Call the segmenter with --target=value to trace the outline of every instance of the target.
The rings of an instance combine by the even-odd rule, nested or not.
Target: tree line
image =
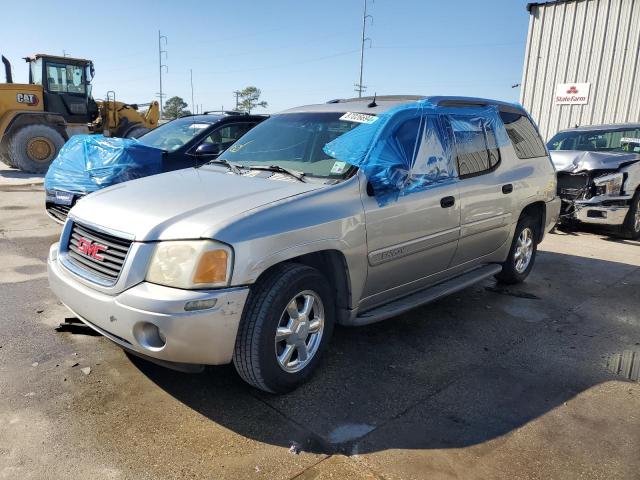
[[[241,90],[235,91],[237,104],[235,110],[248,113],[257,108],[266,108],[269,104],[265,101],[260,99],[262,93],[260,89],[254,86],[248,86]],[[164,106],[162,118],[170,120],[193,114],[187,108],[188,104],[180,96],[173,96],[167,100]]]

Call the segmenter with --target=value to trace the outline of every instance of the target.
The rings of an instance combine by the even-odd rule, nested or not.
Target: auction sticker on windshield
[[[348,112],[340,117],[340,120],[354,122],[358,123],[371,124],[378,120],[378,117],[372,115],[352,112]]]

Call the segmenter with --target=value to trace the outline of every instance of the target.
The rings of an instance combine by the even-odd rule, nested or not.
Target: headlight
[[[161,241],[157,245],[149,266],[146,278],[148,282],[184,289],[199,289],[225,286],[229,285],[233,261],[233,252],[229,246],[211,240],[202,240],[198,241]]]
[[[621,195],[624,179],[624,175],[621,173],[615,173],[596,178],[594,181],[596,187],[596,191],[598,195],[618,196]]]

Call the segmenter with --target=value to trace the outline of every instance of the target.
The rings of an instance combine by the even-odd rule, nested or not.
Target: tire
[[[640,191],[636,192],[631,201],[630,207],[621,230],[622,236],[628,239],[636,239],[640,238]]]
[[[243,313],[236,340],[233,358],[234,365],[241,378],[252,386],[267,392],[279,394],[289,392],[310,378],[319,363],[333,332],[335,313],[335,304],[332,291],[329,287],[327,279],[316,269],[303,265],[288,263],[276,266],[259,280],[252,288]],[[314,297],[313,308],[302,324],[296,324],[291,313],[293,308],[302,313],[309,296]],[[301,348],[291,344],[304,342],[309,354],[305,360]],[[287,352],[291,352],[287,363],[283,360]],[[276,338],[276,331],[281,333],[280,342]],[[286,336],[286,331],[295,332]],[[282,365],[277,355],[283,359]]]
[[[6,165],[10,167],[14,167],[14,165],[7,156],[1,155],[0,153],[0,161],[1,161]]]
[[[138,138],[143,135],[149,132],[151,130],[145,127],[135,127],[125,133],[125,138]]]
[[[33,124],[22,127],[11,136],[8,145],[8,156],[13,166],[25,172],[32,173],[45,173],[65,142],[63,137],[56,129],[44,124]]]
[[[524,281],[531,271],[535,262],[537,251],[537,245],[536,238],[538,238],[539,221],[533,217],[525,215],[520,218],[516,227],[512,243],[507,260],[503,263],[502,270],[495,277],[499,282],[507,284],[516,284]],[[528,256],[528,261],[522,257]]]

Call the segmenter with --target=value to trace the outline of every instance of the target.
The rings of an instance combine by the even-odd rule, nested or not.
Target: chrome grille
[[[122,269],[126,257],[132,242],[128,240],[104,233],[86,226],[73,223],[68,245],[68,260],[77,267],[101,278],[115,283]],[[94,256],[81,249],[81,242],[85,245],[102,247]]]
[[[60,222],[64,223],[70,210],[72,206],[57,204],[50,202],[46,202],[46,209],[49,214]]]

